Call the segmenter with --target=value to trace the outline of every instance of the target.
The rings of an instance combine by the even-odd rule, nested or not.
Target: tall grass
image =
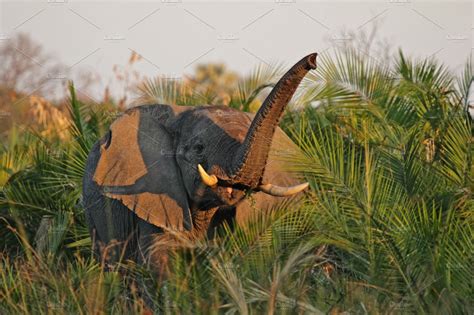
[[[474,264],[473,227],[473,146],[472,125],[465,109],[468,88],[473,76],[472,64],[468,62],[463,75],[456,77],[434,60],[411,60],[400,53],[393,63],[381,65],[349,49],[322,56],[319,68],[307,78],[292,103],[297,110],[288,112],[281,125],[304,153],[287,161],[289,170],[305,175],[312,189],[300,203],[288,204],[256,219],[246,227],[223,227],[214,239],[198,241],[171,253],[171,271],[166,279],[158,279],[145,268],[126,261],[106,273],[91,257],[90,244],[80,204],[80,185],[86,155],[92,144],[105,130],[113,115],[86,107],[77,100],[71,87],[69,143],[33,138],[26,147],[20,143],[3,150],[2,159],[9,171],[0,199],[2,226],[0,237],[5,240],[0,272],[0,313],[142,313],[154,309],[160,313],[320,314],[325,313],[472,313],[474,290],[471,273]],[[246,110],[264,88],[274,83],[275,72],[259,69],[249,79],[236,85],[230,105]],[[149,81],[144,92],[150,91],[149,98],[184,100],[193,96]]]

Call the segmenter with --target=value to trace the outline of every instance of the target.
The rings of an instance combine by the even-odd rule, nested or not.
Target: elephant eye
[[[203,150],[204,150],[204,146],[201,144],[196,144],[193,148],[196,154],[202,154]]]

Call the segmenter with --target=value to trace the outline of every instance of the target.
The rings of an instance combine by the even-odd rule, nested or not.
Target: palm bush
[[[49,312],[48,304],[61,312],[142,312],[147,304],[164,313],[339,313],[470,313],[473,309],[471,298],[474,294],[471,272],[474,263],[473,230],[473,162],[472,125],[465,106],[473,74],[472,63],[468,62],[462,76],[456,77],[434,59],[412,60],[400,52],[394,62],[382,65],[353,50],[347,49],[329,53],[319,58],[319,68],[305,79],[281,125],[303,152],[298,156],[282,156],[290,170],[302,174],[312,186],[303,201],[288,204],[256,219],[246,227],[223,227],[216,238],[191,243],[171,254],[171,274],[161,282],[147,269],[125,262],[109,273],[103,273],[99,263],[92,260],[80,202],[81,179],[87,153],[93,143],[105,130],[113,115],[103,110],[94,110],[80,103],[71,87],[69,143],[33,137],[4,149],[2,155],[3,167],[8,170],[0,201],[3,228],[0,237],[6,241],[0,276],[0,313]],[[204,86],[161,79],[151,80],[140,86],[143,101],[179,104],[214,103],[227,98],[226,105],[249,111],[254,110],[264,90],[273,85],[282,67],[256,69],[249,77],[236,80],[224,93],[215,74],[218,68],[201,75],[213,79]],[[45,232],[38,233],[45,218],[51,221]],[[38,246],[38,234],[45,234],[44,246]]]
[[[320,222],[316,228],[334,244],[343,268],[347,268],[362,286],[377,288],[377,303],[394,302],[406,311],[459,313],[473,306],[468,304],[473,291],[469,274],[473,262],[472,231],[473,208],[472,199],[472,144],[471,123],[464,109],[468,84],[458,84],[445,68],[433,60],[409,61],[401,52],[393,68],[381,66],[350,50],[322,60],[322,68],[312,79],[313,87],[308,89],[306,97],[320,106],[289,118],[287,128],[305,153],[304,158],[295,163],[295,170],[304,172],[311,181],[314,194],[312,205],[320,216]],[[472,80],[473,67],[469,64],[463,78]]]
[[[43,216],[51,217],[48,239],[50,239],[48,250],[53,254],[64,251],[66,247],[73,244],[82,245],[89,245],[87,228],[85,226],[80,200],[82,179],[87,155],[92,145],[104,131],[110,118],[105,112],[99,113],[89,110],[77,100],[73,86],[70,87],[71,97],[69,111],[70,120],[68,142],[56,137],[46,138],[38,134],[33,130],[28,130],[22,142],[14,145],[3,153],[2,158],[9,163],[4,165],[5,173],[10,172],[11,176],[5,181],[0,198],[0,213],[3,220],[2,235],[7,240],[8,249],[15,249],[14,242],[30,249],[30,244],[34,245],[39,225]],[[9,233],[12,228],[15,233]]]

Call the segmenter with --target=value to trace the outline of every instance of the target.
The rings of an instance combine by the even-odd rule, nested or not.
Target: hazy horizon
[[[472,52],[473,10],[471,1],[419,1],[401,0],[379,1],[339,1],[335,2],[282,0],[251,2],[212,2],[190,1],[183,2],[174,0],[133,2],[129,1],[110,1],[90,2],[82,1],[51,0],[47,1],[0,1],[0,45],[9,45],[9,38],[20,32],[28,34],[48,52],[69,68],[67,79],[77,79],[79,72],[95,73],[99,78],[90,91],[94,97],[100,97],[106,86],[110,86],[113,94],[120,94],[121,87],[113,83],[113,65],[125,66],[132,51],[142,56],[142,60],[133,68],[143,76],[152,77],[156,76],[177,77],[192,73],[196,65],[202,63],[225,63],[228,68],[240,74],[247,73],[260,63],[269,64],[277,62],[291,64],[309,52],[328,52],[332,47],[353,41],[361,34],[369,34],[375,27],[377,32],[371,48],[367,53],[376,60],[383,62],[400,48],[409,55],[421,57],[433,56],[444,62],[455,72],[459,71]]]

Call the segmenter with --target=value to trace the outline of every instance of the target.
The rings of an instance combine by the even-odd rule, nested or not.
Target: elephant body
[[[284,169],[285,160],[300,153],[298,149],[277,125],[284,109],[302,78],[310,69],[314,69],[316,54],[304,58],[285,74],[269,95],[256,115],[241,112],[225,106],[207,106],[197,107],[162,105],[149,105],[139,106],[128,110],[110,126],[109,132],[93,146],[87,161],[83,183],[83,201],[87,221],[98,258],[106,262],[112,262],[129,259],[159,267],[166,264],[166,249],[179,243],[179,239],[192,240],[213,236],[216,229],[224,223],[245,225],[248,220],[289,200],[287,196],[293,195],[305,188],[308,184],[296,185],[300,180]]]
[[[108,260],[131,259],[142,262],[150,255],[147,251],[154,237],[163,234],[165,226],[157,220],[149,217],[129,201],[121,199],[138,194],[140,190],[129,185],[119,194],[104,193],[104,189],[94,179],[101,156],[101,149],[114,140],[110,132],[94,145],[88,157],[83,184],[83,198],[87,221],[96,246],[97,255],[101,256],[106,252],[110,256]],[[191,224],[183,222],[183,226],[177,229],[188,238],[195,238],[212,237],[217,227],[225,222],[243,224],[262,211],[269,210],[286,202],[288,198],[271,196],[262,192],[255,192],[251,197],[245,198],[233,206],[221,205],[223,206],[212,205],[201,209],[195,205],[189,205],[188,220]],[[172,128],[183,112],[208,111],[224,113],[236,121],[244,129],[249,127],[253,115],[240,112],[227,107],[208,106],[200,108],[196,107],[160,105],[147,105],[133,108],[127,111],[124,115],[139,111],[141,117],[145,116],[144,120],[155,120],[154,124],[161,124],[166,128]],[[297,184],[298,180],[295,176],[284,169],[284,161],[285,155],[298,154],[298,149],[279,127],[274,137],[273,145],[264,175],[264,180],[278,185],[287,186]],[[163,178],[164,182],[154,182],[144,176],[137,180],[139,188],[144,185],[143,193],[152,193],[160,195],[160,190],[154,188],[164,184],[167,188],[179,190],[176,186],[180,186],[178,174],[172,172]],[[177,167],[172,162],[176,156],[169,150],[157,147],[154,153],[158,155],[164,154],[171,162],[165,162],[167,168]],[[144,146],[153,146],[149,142],[155,143],[145,133],[138,137],[138,142],[144,142]],[[185,191],[171,191],[170,195],[179,200],[181,194],[186,196]],[[188,210],[171,206],[171,212],[179,211],[184,212]],[[167,205],[156,204],[155,211],[159,212]],[[150,166],[153,170],[153,160],[147,162]],[[139,160],[140,156],[136,152],[134,159]],[[125,150],[130,151],[130,147],[123,144]],[[150,133],[156,132],[155,128],[150,128]],[[173,133],[173,129],[168,129],[166,133]],[[154,200],[157,204],[162,200]],[[140,174],[139,169],[134,170]]]

